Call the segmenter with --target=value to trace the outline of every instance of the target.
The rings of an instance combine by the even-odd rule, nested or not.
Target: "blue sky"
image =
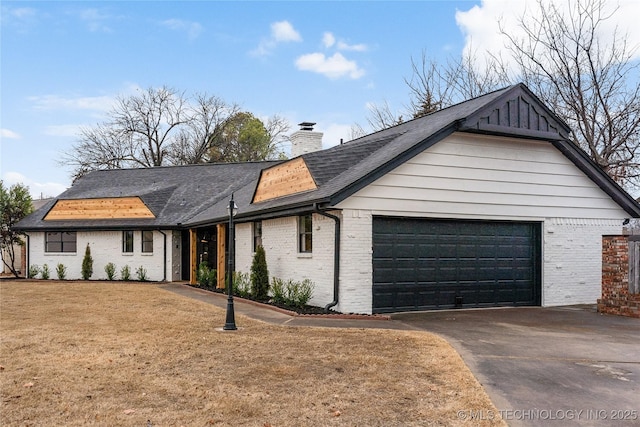
[[[411,57],[419,59],[423,50],[430,56],[444,60],[449,56],[459,56],[472,38],[475,45],[502,46],[494,31],[498,17],[518,9],[515,2],[500,0],[476,1],[387,1],[321,2],[113,1],[109,2],[3,1],[1,5],[1,49],[0,174],[7,185],[20,181],[30,187],[33,197],[55,196],[70,185],[70,169],[56,163],[75,141],[79,128],[103,121],[116,96],[132,94],[138,89],[167,85],[190,94],[203,91],[240,105],[260,118],[280,114],[294,125],[303,121],[317,122],[316,130],[324,132],[324,147],[337,144],[341,138],[349,139],[351,126],[356,123],[366,128],[367,104],[388,102],[393,109],[401,109],[410,99],[404,79],[411,76]]]

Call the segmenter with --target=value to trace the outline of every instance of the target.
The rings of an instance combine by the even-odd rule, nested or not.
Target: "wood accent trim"
[[[117,198],[79,199],[58,200],[43,220],[89,220],[112,219],[126,219],[155,218],[155,216],[139,197],[123,197]]]
[[[194,229],[189,229],[189,237],[190,269],[190,284],[193,285],[197,284],[197,231]]]
[[[317,186],[303,158],[299,157],[294,159],[267,169],[263,170],[256,188],[252,203],[255,203],[302,192],[317,189]]]
[[[226,285],[226,267],[226,228],[225,224],[218,224],[217,227],[217,289],[225,289]]]

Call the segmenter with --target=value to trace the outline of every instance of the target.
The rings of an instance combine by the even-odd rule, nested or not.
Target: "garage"
[[[463,308],[540,305],[541,297],[540,250],[540,224],[527,222],[445,220],[388,217],[373,217],[373,313]]]

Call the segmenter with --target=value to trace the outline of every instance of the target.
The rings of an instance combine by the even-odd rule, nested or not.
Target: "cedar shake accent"
[[[126,219],[155,218],[155,216],[139,197],[123,197],[121,198],[81,199],[63,200],[58,200],[51,210],[47,214],[44,219],[45,221],[64,220],[88,220],[111,219]]]

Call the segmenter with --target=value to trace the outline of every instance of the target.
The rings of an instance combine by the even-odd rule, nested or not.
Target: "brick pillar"
[[[612,314],[634,317],[640,317],[640,299],[636,295],[629,295],[629,241],[628,236],[603,236],[602,247],[602,295],[598,302],[598,312]]]

